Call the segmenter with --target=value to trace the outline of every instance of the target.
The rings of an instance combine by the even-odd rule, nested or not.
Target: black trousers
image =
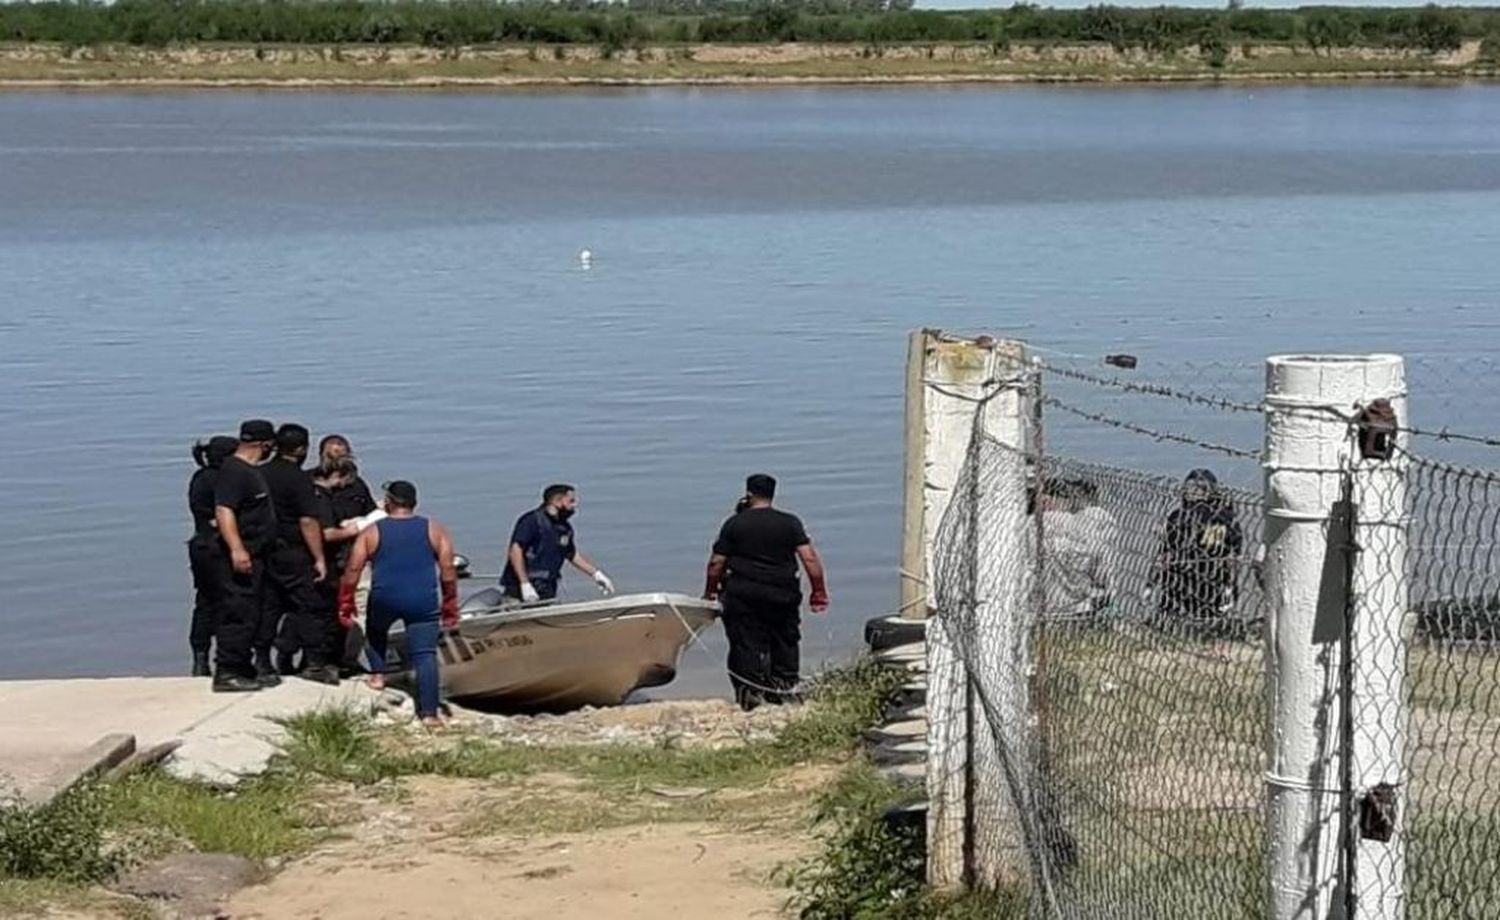
[[[191,619],[189,638],[191,650],[196,653],[206,653],[210,650],[216,630],[221,600],[219,596],[219,577],[217,573],[223,549],[216,535],[198,535],[187,542],[194,593],[194,604]]]
[[[255,675],[252,653],[257,633],[264,616],[266,560],[263,555],[252,554],[251,572],[241,575],[233,570],[228,550],[221,552],[214,568],[216,593],[219,599],[215,654],[216,669],[220,672],[250,677]]]
[[[303,653],[303,667],[338,666],[342,664],[346,642],[346,632],[338,623],[337,604],[339,584],[338,576],[330,574],[328,578],[314,584],[314,597],[317,605],[297,624],[297,638]]]
[[[779,703],[794,700],[794,690],[800,679],[800,603],[772,603],[757,599],[738,598],[727,592],[721,599],[725,632],[729,642],[728,670],[736,701],[743,707],[753,706],[757,702]]]
[[[329,663],[330,627],[335,620],[336,593],[331,603],[320,592],[311,555],[303,545],[282,541],[270,555],[267,566],[268,600],[256,637],[256,651],[266,651],[274,644],[278,650],[290,655],[300,650],[304,653],[304,665],[323,665]]]

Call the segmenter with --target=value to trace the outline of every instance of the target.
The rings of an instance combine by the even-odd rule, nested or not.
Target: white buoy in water
[[[592,261],[592,254],[591,250],[585,248],[580,251],[578,255],[580,266],[585,269],[590,269]]]

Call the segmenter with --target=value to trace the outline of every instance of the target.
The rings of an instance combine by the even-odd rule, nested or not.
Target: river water
[[[186,662],[188,444],[255,415],[349,435],[371,480],[408,477],[480,569],[494,571],[511,522],[551,480],[580,486],[579,543],[627,590],[698,590],[709,540],[752,470],[780,476],[784,505],[804,515],[829,564],[834,612],[807,622],[807,664],[854,649],[863,620],[896,604],[904,332],[918,326],[1009,331],[1064,353],[1129,352],[1255,380],[1264,354],[1291,349],[1400,350],[1446,372],[1425,409],[1483,427],[1496,403],[1482,369],[1500,340],[1500,87],[1453,85],[1146,89],[950,88],[578,91],[563,93],[33,93],[0,95],[0,538],[0,678],[181,672]],[[718,636],[688,656],[676,693],[723,693]],[[1153,465],[1154,447],[1077,432],[1077,441],[1129,465]],[[1152,408],[1168,424],[1180,407]]]

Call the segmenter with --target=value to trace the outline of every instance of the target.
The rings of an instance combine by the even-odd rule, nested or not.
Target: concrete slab
[[[45,775],[40,779],[18,790],[22,802],[28,805],[44,804],[85,779],[106,771],[125,761],[135,753],[136,743],[134,736],[126,733],[112,733],[97,739],[91,744],[79,750],[59,752],[59,756],[49,759],[48,764],[36,766],[36,772]]]
[[[357,681],[347,681],[336,687],[290,678],[279,687],[254,693],[214,694],[206,678],[178,678],[130,678],[0,681],[0,785],[14,791],[45,781],[58,761],[75,756],[107,733],[133,734],[142,750],[179,738],[183,743],[165,765],[174,775],[230,785],[242,776],[262,771],[285,733],[273,720],[328,706],[373,711],[379,696]]]

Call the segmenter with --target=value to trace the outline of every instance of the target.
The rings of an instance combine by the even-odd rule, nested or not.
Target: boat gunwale
[[[654,592],[642,594],[623,595],[565,604],[544,604],[526,607],[482,607],[477,610],[461,611],[460,623],[452,630],[463,634],[466,628],[492,629],[510,625],[531,623],[539,626],[561,628],[582,628],[593,623],[565,626],[559,623],[546,623],[548,619],[593,616],[599,624],[642,615],[642,608],[658,608],[650,612],[652,616],[672,613],[682,618],[690,633],[694,636],[723,613],[719,602],[672,592]],[[701,625],[695,626],[685,620],[694,614],[707,617]],[[391,635],[404,632],[404,622],[392,625]]]

